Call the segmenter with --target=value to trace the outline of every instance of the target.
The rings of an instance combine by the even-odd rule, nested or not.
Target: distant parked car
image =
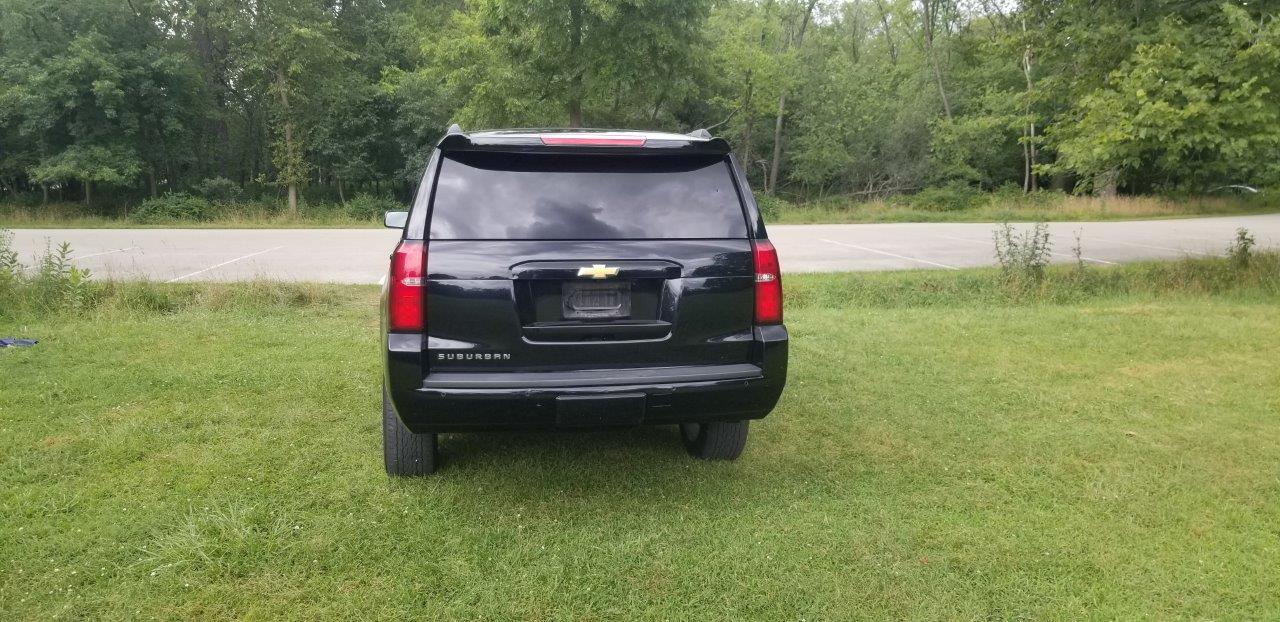
[[[1212,193],[1245,194],[1256,194],[1260,191],[1256,188],[1248,185],[1238,184],[1233,184],[1231,185],[1225,185],[1212,188],[1207,192]]]
[[[767,416],[778,400],[786,380],[788,335],[783,323],[779,262],[744,176],[727,143],[702,131],[690,135],[610,131],[502,130],[464,134],[455,125],[434,151],[411,211],[387,213],[387,226],[404,228],[383,290],[385,367],[383,418],[385,468],[390,475],[426,475],[438,466],[438,433],[489,430],[678,424],[688,452],[703,459],[735,459],[745,447],[750,420]]]

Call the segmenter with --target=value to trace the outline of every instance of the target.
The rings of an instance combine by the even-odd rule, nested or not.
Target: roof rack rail
[[[710,140],[712,137],[711,133],[708,130],[701,128],[690,131],[687,135],[697,138],[701,139]]]

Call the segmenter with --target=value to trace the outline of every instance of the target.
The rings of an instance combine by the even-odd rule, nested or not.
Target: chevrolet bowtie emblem
[[[589,267],[581,267],[578,269],[577,276],[582,277],[586,276],[595,279],[603,279],[612,276],[616,276],[620,269],[616,267],[608,267],[603,264],[594,264]]]

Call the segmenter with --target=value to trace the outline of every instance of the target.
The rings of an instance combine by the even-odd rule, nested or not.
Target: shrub
[[[1020,185],[1012,183],[1005,183],[986,196],[983,202],[990,206],[1001,208],[1052,208],[1060,206],[1067,197],[1062,191],[1040,189],[1029,193],[1024,192]]]
[[[69,243],[63,242],[55,249],[46,248],[44,253],[38,260],[37,270],[31,283],[38,307],[44,310],[79,310],[85,306],[89,297],[89,271],[71,265],[71,248]]]
[[[776,220],[785,211],[793,209],[794,205],[784,199],[773,195],[761,194],[756,194],[755,197],[758,208],[764,220],[769,221]]]
[[[222,177],[206,178],[193,187],[194,192],[200,197],[208,201],[218,203],[237,203],[241,201],[244,195],[243,189],[233,181]]]
[[[953,183],[944,186],[927,188],[904,199],[908,206],[919,210],[941,212],[960,211],[979,206],[985,197],[980,190],[961,183]]]
[[[1256,240],[1246,228],[1241,227],[1237,229],[1236,236],[1227,248],[1227,256],[1232,267],[1238,270],[1243,270],[1248,268],[1252,257],[1252,249],[1256,244]]]
[[[7,298],[12,295],[23,276],[24,268],[18,259],[17,253],[11,247],[13,234],[7,230],[0,230],[0,298]]]
[[[149,224],[180,221],[202,221],[211,220],[215,215],[212,205],[206,200],[181,193],[163,196],[145,201],[134,210],[130,216],[132,220],[140,223]]]
[[[1047,223],[1041,222],[1034,224],[1032,228],[1019,232],[1007,222],[994,231],[995,251],[1004,282],[1017,289],[1038,285],[1042,282],[1050,258],[1051,244]]]
[[[16,315],[23,310],[45,313],[79,310],[91,305],[93,295],[89,272],[71,265],[71,247],[65,241],[55,249],[48,246],[39,258],[34,271],[23,265],[11,247],[12,233],[0,229],[0,316]]]
[[[405,206],[400,202],[388,197],[382,197],[366,194],[359,194],[345,204],[344,209],[347,215],[353,218],[364,220],[380,220],[385,212],[405,210]]]

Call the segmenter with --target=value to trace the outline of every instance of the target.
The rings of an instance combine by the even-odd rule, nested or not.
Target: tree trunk
[[[1024,128],[1024,139],[1022,143],[1022,152],[1024,160],[1024,176],[1023,187],[1024,193],[1030,193],[1031,159],[1029,149],[1030,145],[1026,140],[1026,133]]]
[[[582,103],[583,78],[582,74],[585,69],[576,65],[573,69],[575,73],[570,80],[570,91],[568,101],[569,127],[574,128],[583,128]],[[571,56],[577,60],[582,37],[582,6],[580,2],[574,2],[570,8],[571,50]]]
[[[1096,177],[1094,181],[1094,193],[1096,197],[1107,199],[1116,197],[1118,190],[1119,169],[1114,167],[1104,172]]]
[[[772,157],[766,188],[766,193],[772,193],[776,191],[777,180],[779,172],[782,147],[782,133],[784,122],[785,108],[787,92],[785,86],[781,89],[775,122],[774,141]],[[799,50],[817,0],[809,0],[799,29],[794,42],[794,49]]]
[[[890,27],[887,17],[887,12],[881,1],[877,0],[877,6],[879,9],[881,18],[882,30],[891,59],[891,63],[896,65],[897,61],[897,51],[891,34]]]
[[[340,203],[345,204],[346,202],[345,198],[344,193],[343,183],[341,178],[336,178],[336,183],[337,191]]]
[[[940,95],[946,117],[949,121],[953,120],[951,109],[942,78],[940,67],[934,47],[934,33],[937,17],[937,0],[922,0],[922,29],[926,50],[930,64]]]
[[[581,99],[572,95],[568,104],[569,122],[569,128],[583,128],[582,106]],[[578,78],[575,78],[574,83],[580,83]]]
[[[87,208],[92,205],[92,199],[91,182],[87,180],[84,183],[84,202]]]
[[[42,198],[42,205],[49,203],[49,191],[47,185],[41,182]]]
[[[157,178],[154,169],[148,170],[148,177],[149,193],[151,198],[157,198],[158,194]]]
[[[752,71],[748,69],[746,77],[746,90],[744,100],[742,105],[744,113],[741,147],[742,160],[749,166],[751,154],[751,137],[753,118],[751,105],[753,97],[753,92]]]
[[[782,148],[782,135],[784,119],[786,96],[786,92],[784,88],[779,97],[779,101],[775,121],[774,136],[774,140],[771,163],[766,185],[766,193],[773,193],[776,189],[779,166]]]
[[[1023,69],[1026,82],[1026,99],[1024,112],[1028,120],[1028,130],[1026,134],[1026,142],[1024,172],[1024,191],[1028,193],[1038,190],[1038,179],[1035,171],[1036,161],[1036,126],[1032,111],[1032,101],[1031,97],[1033,88],[1032,74],[1033,60],[1031,47],[1029,45],[1024,48],[1023,63]],[[1026,32],[1026,21],[1024,17],[1021,24],[1024,36]]]
[[[283,69],[277,69],[277,82],[283,119],[283,129],[286,157],[286,164],[290,170],[283,171],[288,177],[288,186],[287,195],[289,214],[297,215],[297,199],[298,191],[296,177],[298,171],[292,170],[292,161],[295,150],[293,139],[293,121],[290,115],[290,109],[287,88],[287,82]]]

